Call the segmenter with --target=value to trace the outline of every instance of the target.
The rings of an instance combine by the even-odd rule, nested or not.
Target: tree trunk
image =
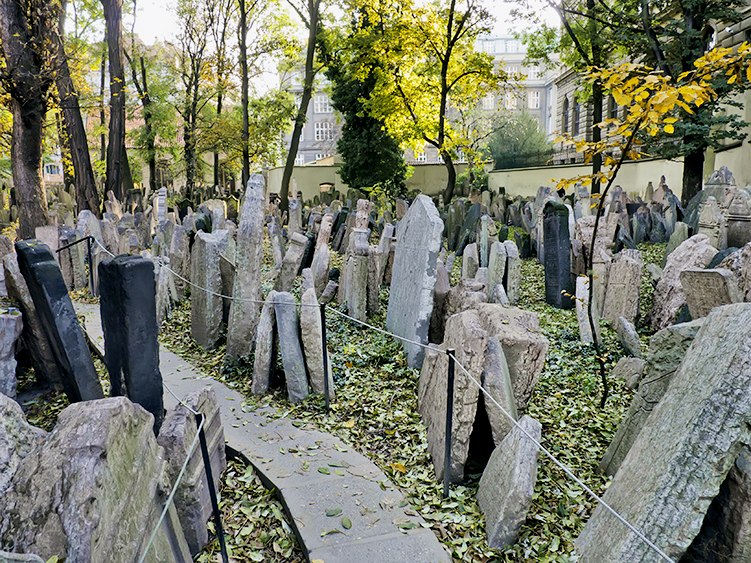
[[[693,197],[702,189],[703,179],[704,155],[704,148],[698,149],[684,155],[682,194],[681,201],[684,209]]]
[[[245,0],[240,0],[240,56],[241,78],[242,114],[243,119],[242,132],[242,173],[241,177],[242,189],[245,191],[249,177],[249,120],[248,116],[249,98],[249,85],[247,55],[247,17]]]
[[[30,99],[24,103],[13,97],[11,101],[13,117],[11,152],[11,164],[18,208],[19,225],[18,234],[20,239],[34,238],[36,227],[49,224],[48,209],[42,173],[43,134],[44,118],[47,109],[43,99]]]
[[[598,80],[593,83],[592,95],[593,111],[592,134],[592,143],[599,143],[601,140],[601,128],[594,126],[602,121],[602,106],[603,90],[601,82]],[[595,19],[595,0],[587,0],[587,5],[589,17],[588,23],[592,55],[592,63],[594,67],[599,68],[601,64],[601,52]],[[591,189],[591,193],[600,193],[600,182],[594,178],[600,172],[602,163],[602,155],[597,153],[593,156],[592,163],[592,174],[593,180]]]
[[[447,150],[441,150],[441,155],[444,161],[444,164],[446,168],[448,177],[446,187],[443,194],[444,204],[450,203],[453,196],[456,183],[456,170],[450,155]]]
[[[50,5],[42,5],[28,14],[23,3],[13,0],[0,0],[0,46],[6,65],[3,74],[7,74],[3,87],[10,93],[13,119],[11,146],[11,165],[19,219],[18,235],[22,239],[34,238],[36,227],[49,224],[46,196],[42,173],[42,160],[44,125],[49,91],[54,81],[52,73],[45,71],[39,64],[52,54],[43,50],[49,43],[50,37],[54,32],[50,18],[56,21],[56,15]],[[35,39],[30,36],[32,29],[41,35]],[[29,22],[28,17],[40,19]]]
[[[119,201],[124,201],[126,179],[130,176],[125,145],[125,88],[122,41],[122,0],[101,0],[103,5],[107,31],[110,81],[110,109],[109,140],[107,150],[106,192],[111,190]]]
[[[56,124],[58,135],[58,140],[61,156],[63,179],[63,183],[65,187],[72,185],[75,185],[75,176],[72,174],[68,165],[71,161],[70,149],[67,135],[66,135],[61,114],[58,112],[55,116]]]
[[[100,111],[100,125],[101,129],[100,140],[100,162],[106,162],[106,138],[105,134],[106,116],[104,101],[105,83],[106,73],[107,35],[105,30],[104,42],[102,46],[102,54],[100,68],[100,91],[99,95],[100,103],[99,107]]]
[[[313,83],[315,76],[314,59],[319,20],[319,12],[320,0],[308,0],[309,22],[309,32],[306,55],[305,70],[305,80],[299,109],[295,120],[295,124],[284,170],[279,194],[280,200],[280,212],[288,211],[289,201],[289,188],[303,126],[305,122],[308,105],[312,96]]]
[[[60,11],[59,28],[59,34],[57,38],[57,51],[59,66],[56,77],[56,83],[60,100],[60,105],[63,111],[63,123],[74,171],[76,191],[76,200],[79,212],[85,209],[92,211],[95,215],[99,215],[100,207],[99,196],[97,192],[93,169],[91,163],[87,138],[79,107],[78,96],[72,81],[64,48],[64,34],[66,2],[62,2]]]

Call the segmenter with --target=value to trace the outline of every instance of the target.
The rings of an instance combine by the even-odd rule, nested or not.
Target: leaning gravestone
[[[301,298],[300,324],[301,330],[301,337],[311,386],[314,394],[324,394],[324,362],[323,329],[320,308],[314,287],[304,292]],[[328,383],[329,397],[332,398],[336,395],[330,361],[327,361],[328,368]],[[328,355],[328,351],[324,352]]]
[[[274,307],[274,300],[276,292],[272,290],[268,295],[264,303],[262,308],[258,325],[256,331],[256,343],[251,390],[252,394],[262,394],[267,392],[269,387],[271,368],[273,364],[275,345],[276,325]]]
[[[679,560],[700,529],[709,506],[742,450],[751,443],[751,427],[748,423],[748,414],[751,410],[751,303],[718,307],[706,318],[659,404],[655,407],[625,458],[603,498],[618,513],[675,560]],[[633,563],[657,560],[655,552],[600,504],[596,509],[577,541],[582,563],[618,562]]]
[[[573,298],[574,289],[571,279],[571,262],[568,211],[564,205],[550,200],[544,207],[544,240],[545,294],[547,303],[559,309],[570,309],[573,305]]]
[[[105,361],[111,384],[111,396],[126,396],[154,415],[154,430],[157,435],[164,416],[162,378],[159,368],[159,350],[156,308],[156,290],[153,262],[142,257],[122,255],[114,258],[105,259],[99,266],[100,290],[100,312],[105,341]]]
[[[279,340],[279,348],[282,357],[289,400],[293,403],[298,403],[304,400],[308,395],[308,382],[303,354],[299,334],[299,320],[295,298],[288,292],[277,292],[274,297],[274,309]]]
[[[264,176],[254,174],[248,179],[237,236],[237,243],[235,259],[236,265],[233,294],[227,337],[226,354],[231,358],[250,355],[260,314],[261,286],[261,272],[259,267],[263,260],[263,249],[265,210]]]
[[[390,295],[386,321],[387,329],[397,335],[415,341],[427,344],[430,318],[433,304],[433,293],[436,281],[436,271],[438,254],[440,250],[443,227],[443,223],[431,199],[427,196],[420,194],[415,200],[399,224],[390,289]],[[412,367],[418,367],[422,364],[424,350],[421,346],[404,342],[408,364]]]
[[[500,444],[494,450],[480,480],[477,495],[477,502],[486,517],[486,532],[489,546],[493,548],[503,550],[515,542],[532,503],[537,474],[537,460],[539,448],[527,435],[531,436],[539,443],[541,439],[541,423],[525,415]]]
[[[742,302],[743,300],[732,272],[723,268],[707,269],[690,268],[680,272],[680,281],[692,319],[697,319],[707,316],[713,308],[729,304]]]
[[[24,278],[56,363],[60,371],[65,392],[71,402],[85,401],[104,397],[101,385],[59,267],[47,246],[34,240],[15,242],[19,269]]]
[[[0,501],[0,543],[8,550],[40,554],[45,561],[53,557],[72,562],[131,563],[140,559],[148,541],[147,537],[158,522],[169,485],[165,477],[163,451],[157,444],[153,431],[153,417],[142,408],[122,396],[70,405],[60,414],[54,431],[20,463],[8,489]],[[164,563],[190,561],[190,555],[175,510],[171,507],[157,533],[146,560]]]
[[[289,246],[284,256],[279,274],[275,284],[274,289],[279,292],[291,291],[293,283],[299,271],[308,242],[308,238],[299,233],[292,233]]]

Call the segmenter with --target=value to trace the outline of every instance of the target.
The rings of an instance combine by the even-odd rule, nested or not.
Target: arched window
[[[572,136],[577,136],[580,132],[580,119],[581,107],[579,103],[578,99],[574,98],[572,132]]]
[[[564,98],[562,114],[562,129],[563,133],[568,133],[569,127],[569,102],[567,97]]]

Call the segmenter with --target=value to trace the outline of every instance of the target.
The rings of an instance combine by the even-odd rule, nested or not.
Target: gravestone
[[[700,530],[706,512],[742,449],[751,442],[751,428],[747,423],[751,405],[751,366],[747,358],[751,342],[751,303],[724,306],[714,310],[706,319],[659,404],[655,407],[625,458],[603,498],[612,508],[678,561]],[[596,509],[577,541],[582,563],[607,561],[632,563],[656,560],[653,551],[600,505]]]
[[[29,424],[19,403],[0,392],[0,449],[3,453],[3,462],[0,466],[0,500],[10,484],[11,480],[22,460],[32,452],[47,437],[47,432]]]
[[[538,446],[528,436],[532,436],[539,444],[541,439],[541,424],[527,415],[519,421],[519,425],[526,433],[515,426],[503,441],[493,452],[480,480],[477,495],[477,502],[486,519],[486,530],[488,545],[495,549],[503,550],[515,543],[521,527],[524,523],[532,503],[537,474]]]
[[[697,234],[683,242],[668,258],[667,262],[654,293],[654,305],[647,318],[650,325],[654,330],[659,330],[675,322],[678,312],[686,303],[679,277],[681,271],[690,268],[704,268],[709,264],[718,250],[710,244],[707,235]]]
[[[482,398],[491,428],[491,432],[495,446],[499,446],[514,426],[509,417],[518,420],[512,381],[503,348],[497,337],[491,336],[488,341],[481,379],[483,386],[490,394],[494,401],[488,398],[483,394]]]
[[[110,396],[126,396],[132,401],[140,405],[154,416],[154,433],[158,434],[164,415],[162,387],[162,378],[159,368],[159,344],[157,339],[156,290],[153,263],[139,256],[121,256],[106,259],[99,264],[101,322],[104,335],[105,361],[111,384]]]
[[[641,358],[623,356],[618,362],[611,372],[611,378],[617,380],[622,380],[629,389],[636,390],[642,378],[646,365],[646,361]]]
[[[260,265],[263,261],[263,252],[265,209],[265,182],[261,174],[254,174],[249,177],[244,198],[239,228],[237,234],[237,244],[235,254],[235,262],[236,266],[233,287],[233,300],[230,308],[226,352],[229,358],[250,355],[260,314],[261,288],[261,276]]]
[[[71,402],[84,401],[102,398],[103,394],[100,382],[59,267],[47,246],[34,240],[16,242],[15,247],[18,260],[19,271],[23,276],[62,379],[63,389]]]
[[[680,281],[692,319],[697,319],[707,316],[715,307],[742,302],[742,296],[732,273],[728,270],[720,268],[714,269],[707,269],[689,268],[680,272]]]
[[[568,217],[568,209],[563,205],[549,200],[544,206],[544,244],[546,251],[544,255],[545,279],[545,294],[547,303],[557,308],[566,309],[573,307],[573,296],[574,290],[571,278],[571,262]]]
[[[479,259],[477,245],[476,243],[472,243],[465,246],[462,258],[462,279],[467,279],[474,278],[479,266]]]
[[[592,331],[589,319],[588,305],[589,303],[589,278],[581,275],[576,278],[576,312],[581,342],[587,344],[593,344],[593,338]],[[601,338],[598,319],[599,315],[593,310],[593,318],[598,342],[601,342]]]
[[[322,323],[320,307],[316,298],[315,289],[304,291],[301,300],[300,320],[301,334],[310,383],[314,394],[324,394],[323,344]],[[328,361],[328,381],[329,397],[333,399],[335,395],[335,389],[330,361]]]
[[[302,202],[298,199],[291,199],[289,202],[289,211],[288,234],[289,237],[293,233],[303,233],[302,222]]]
[[[698,225],[697,234],[706,234],[709,238],[709,242],[715,249],[722,250],[727,247],[726,221],[717,202],[714,197],[709,196],[703,205],[700,212]]]
[[[276,292],[272,290],[268,295],[263,305],[256,331],[256,343],[251,390],[252,394],[265,394],[268,390],[270,379],[271,369],[274,364],[274,355],[276,338],[276,320],[274,308],[274,300]]]
[[[390,288],[390,295],[386,321],[386,328],[399,336],[427,344],[429,324],[433,303],[433,291],[435,286],[437,260],[441,245],[443,223],[431,199],[427,196],[420,194],[415,200],[399,224]],[[414,344],[404,343],[408,364],[412,367],[420,367],[424,353],[423,348]]]
[[[274,289],[278,292],[285,292],[290,291],[300,268],[308,241],[307,237],[299,233],[292,233],[289,246],[284,256],[279,274],[275,283]]]
[[[727,243],[728,247],[743,247],[746,243],[751,242],[751,194],[749,194],[748,189],[734,189],[732,193],[732,198],[725,211],[724,215],[727,221],[726,234],[727,232]]]
[[[165,220],[167,211],[167,187],[163,187],[159,189],[158,194],[156,200],[156,213],[157,223]]]
[[[621,344],[628,354],[637,358],[641,358],[641,346],[639,337],[634,324],[622,316],[620,316],[614,321],[613,326]]]
[[[17,363],[15,357],[16,341],[21,335],[23,327],[22,315],[16,308],[9,308],[7,311],[0,313],[0,393],[15,400],[17,385],[16,371]],[[0,485],[0,497],[2,494],[2,488]]]
[[[619,317],[625,317],[629,322],[634,323],[639,314],[639,300],[643,262],[640,250],[622,250],[614,259],[610,266],[602,316],[613,326]]]
[[[488,283],[486,287],[486,292],[490,301],[497,285],[503,286],[503,282],[506,271],[506,267],[507,257],[505,244],[498,241],[492,243],[489,251],[488,276]]]
[[[279,340],[279,349],[281,353],[284,369],[289,401],[293,403],[298,403],[304,400],[308,395],[308,381],[299,334],[300,326],[295,298],[288,292],[277,292],[274,297],[274,309]]]
[[[340,287],[340,303],[345,304],[350,315],[359,320],[365,321],[367,313],[367,292],[369,265],[370,261],[367,230],[354,228],[352,232],[350,248],[345,259],[342,280]]]
[[[170,267],[179,277],[175,276],[174,283],[180,300],[185,295],[188,285],[186,281],[190,279],[190,261],[189,238],[185,228],[181,225],[176,225],[173,231],[172,241],[169,252]]]
[[[487,215],[483,215],[480,220],[480,234],[478,252],[479,250],[479,267],[488,267],[489,253],[489,225],[493,220]]]
[[[690,237],[688,236],[689,232],[688,227],[685,223],[678,221],[675,225],[675,229],[668,242],[662,262],[661,267],[665,267],[669,255],[686,240]]]
[[[505,241],[504,245],[505,247],[507,259],[503,285],[510,304],[514,306],[518,305],[521,297],[521,261],[518,249],[516,245],[513,241]]]
[[[228,231],[220,230],[210,233],[198,232],[195,237],[191,257],[191,282],[196,285],[191,289],[191,335],[195,341],[205,349],[214,349],[219,339],[223,313],[223,301],[221,295],[222,283],[220,265],[220,256],[226,249],[228,245]]]

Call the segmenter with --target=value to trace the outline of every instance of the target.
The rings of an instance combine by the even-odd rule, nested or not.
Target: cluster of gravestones
[[[63,273],[50,248],[40,240],[20,241],[3,258],[6,290],[17,309],[0,316],[3,358],[0,363],[0,442],[6,455],[0,469],[0,545],[9,551],[80,561],[129,561],[145,549],[142,529],[156,527],[165,499],[190,452],[189,471],[183,479],[165,520],[158,529],[153,548],[161,561],[188,561],[208,542],[206,523],[211,514],[211,505],[199,451],[188,452],[197,431],[197,421],[190,410],[181,406],[164,413],[157,335],[156,286],[152,262],[142,257],[125,255],[104,259],[98,266],[101,314],[105,340],[104,362],[109,375],[110,398],[106,399],[72,303]],[[49,434],[28,424],[19,405],[11,399],[15,394],[14,341],[20,336],[40,384],[64,391],[72,405],[60,413],[54,433]],[[205,429],[216,487],[226,463],[223,432],[216,398],[208,388],[185,398],[186,405],[206,413]]]

